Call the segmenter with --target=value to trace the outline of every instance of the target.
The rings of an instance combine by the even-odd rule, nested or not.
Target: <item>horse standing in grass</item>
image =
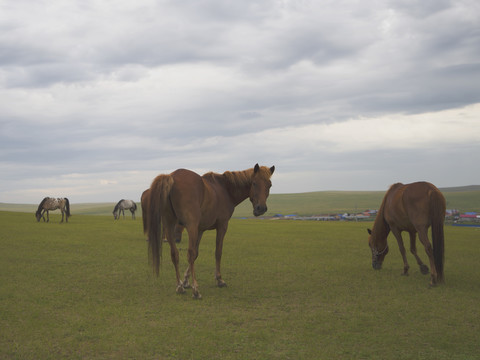
[[[162,247],[162,227],[170,247],[170,255],[175,268],[177,283],[176,293],[184,293],[186,288],[190,287],[188,280],[191,273],[193,298],[197,299],[201,298],[196,277],[194,263],[198,256],[199,245],[204,231],[216,229],[216,265],[215,276],[218,287],[225,287],[227,283],[222,279],[220,268],[224,236],[235,207],[248,197],[252,203],[254,216],[260,216],[267,211],[266,201],[269,195],[271,184],[271,177],[275,169],[274,165],[270,168],[256,164],[254,168],[241,171],[227,172],[220,174],[210,172],[201,176],[189,170],[179,169],[168,175],[159,175],[153,181],[150,188],[149,209],[147,213],[147,223],[149,250],[154,270],[158,276]],[[187,258],[189,264],[182,282],[179,271],[179,253],[175,244],[174,235],[176,226],[186,227],[189,241]]]
[[[375,270],[381,269],[383,262],[388,250],[387,236],[391,230],[397,240],[404,264],[403,275],[408,275],[409,266],[407,260],[401,232],[406,230],[410,236],[410,249],[416,260],[423,274],[428,274],[429,270],[427,266],[423,264],[417,254],[416,245],[416,235],[418,231],[419,239],[424,246],[430,262],[431,286],[444,282],[444,224],[446,208],[446,202],[444,196],[433,184],[426,182],[418,182],[406,185],[399,183],[392,185],[385,195],[379,210],[372,230],[368,229],[369,237],[369,244],[372,254],[372,265]],[[428,230],[431,226],[433,249],[428,237]]]
[[[65,219],[67,223],[70,216],[71,216],[70,211],[70,206],[68,198],[55,198],[45,197],[39,205],[35,215],[38,223],[42,217],[45,223],[45,219],[44,215],[46,211],[47,217],[47,222],[49,222],[49,211],[60,209],[61,210],[62,218],[61,222],[65,221],[64,220],[64,216],[66,215]]]
[[[118,219],[120,218],[120,214],[123,213],[123,218],[125,218],[125,214],[124,210],[127,209],[132,213],[132,219],[135,219],[135,211],[137,210],[137,206],[136,204],[133,200],[129,200],[121,199],[116,205],[113,211],[114,219]]]

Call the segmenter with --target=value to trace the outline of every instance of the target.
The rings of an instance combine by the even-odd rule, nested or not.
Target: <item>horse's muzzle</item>
[[[374,270],[380,270],[382,267],[382,263],[378,262],[372,262],[372,266]]]
[[[259,216],[264,214],[267,210],[267,206],[265,205],[256,205],[254,208],[253,212],[254,216]]]

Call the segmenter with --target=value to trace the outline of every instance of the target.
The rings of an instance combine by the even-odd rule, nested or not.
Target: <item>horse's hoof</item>
[[[202,295],[198,292],[195,293],[195,291],[192,295],[192,298],[196,300],[198,300],[202,299]]]
[[[429,272],[429,268],[425,265],[421,265],[420,268],[420,270],[423,275],[427,275]]]
[[[176,291],[177,294],[183,294],[185,293],[185,289],[182,285],[178,285],[180,286],[177,286]]]
[[[221,280],[217,282],[217,286],[220,288],[227,287],[227,283],[225,281]]]

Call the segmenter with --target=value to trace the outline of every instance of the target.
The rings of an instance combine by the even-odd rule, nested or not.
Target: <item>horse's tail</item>
[[[64,198],[65,200],[65,205],[66,213],[67,217],[70,217],[71,216],[70,211],[70,205],[69,200],[68,198]]]
[[[141,200],[142,215],[143,225],[144,234],[147,234],[148,230],[147,218],[147,214],[149,210],[150,206],[149,207],[150,193],[150,189],[147,189],[142,193]]]
[[[432,193],[430,200],[430,211],[432,218],[432,225],[431,223],[432,233],[433,251],[434,259],[437,275],[437,282],[444,283],[444,226],[446,206],[445,198],[439,190],[437,190]]]
[[[158,175],[153,181],[150,188],[149,204],[149,208],[147,212],[147,223],[149,247],[149,253],[151,257],[152,265],[155,272],[158,276],[161,258],[162,246],[163,240],[161,236],[161,220],[162,214],[166,209],[169,202],[169,194],[173,185],[173,178],[169,175]]]

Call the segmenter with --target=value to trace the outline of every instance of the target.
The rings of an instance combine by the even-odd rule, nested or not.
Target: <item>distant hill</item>
[[[268,200],[268,209],[267,216],[278,214],[288,215],[293,214],[306,216],[311,215],[352,213],[359,212],[369,209],[378,209],[386,190],[384,191],[324,191],[304,193],[282,194],[271,194]],[[480,185],[440,188],[446,199],[448,209],[457,209],[461,212],[473,211],[480,212]],[[73,215],[98,215],[111,216],[115,203],[71,203],[71,211]],[[38,205],[26,204],[12,204],[0,203],[0,211],[32,212],[32,219]],[[252,205],[248,199],[235,208],[234,217],[252,217]],[[141,218],[141,211],[140,202],[137,202],[138,207],[137,218]],[[131,215],[126,213],[126,218]]]
[[[306,216],[311,215],[352,213],[359,212],[370,209],[378,209],[383,198],[387,190],[383,191],[326,191],[306,193],[286,194],[271,194],[268,200],[268,215],[274,215],[279,213],[284,215],[293,214]],[[466,187],[456,187],[440,189],[444,195],[446,199],[448,209],[457,209],[461,212],[474,211],[480,212],[480,185],[475,185]],[[236,208],[234,216],[251,216],[252,212],[252,208],[249,200],[245,201]]]
[[[457,192],[476,191],[480,191],[480,185],[468,185],[470,186],[451,187],[443,188],[438,188],[443,192]]]

